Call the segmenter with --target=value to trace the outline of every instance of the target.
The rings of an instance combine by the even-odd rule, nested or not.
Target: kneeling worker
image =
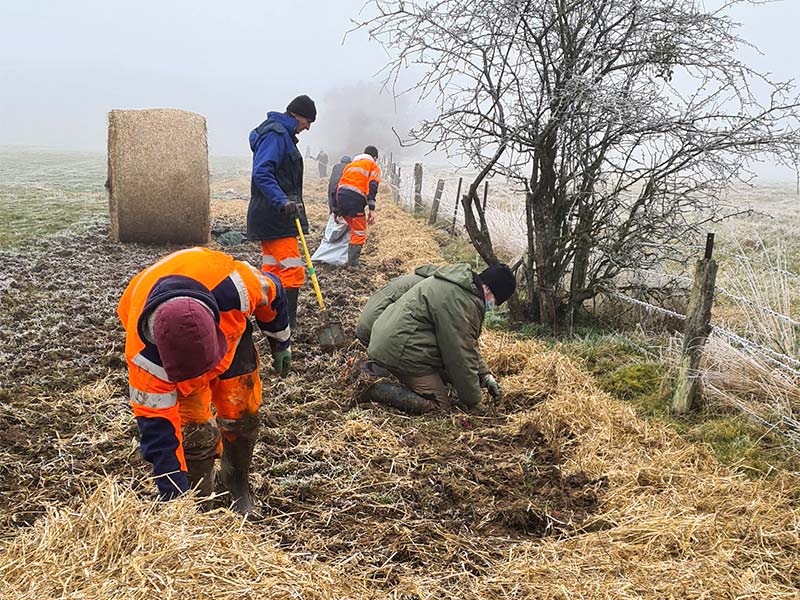
[[[259,361],[252,334],[251,314],[270,342],[275,371],[286,376],[291,364],[289,319],[285,292],[277,276],[259,270],[224,253],[197,247],[174,252],[137,274],[128,285],[118,305],[118,315],[126,331],[125,347],[131,403],[141,436],[141,456],[151,464],[161,500],[169,500],[197,486],[200,496],[209,496],[213,490],[214,459],[221,456],[221,481],[233,500],[233,509],[252,519],[258,518],[249,489],[249,469],[257,436],[262,389],[258,371]],[[212,417],[211,406],[216,410],[216,418]]]
[[[416,284],[387,306],[374,322],[369,339],[368,357],[397,378],[402,385],[380,382],[371,385],[364,393],[363,400],[378,402],[414,414],[449,408],[451,403],[446,382],[452,384],[458,396],[458,403],[467,408],[475,408],[481,400],[481,386],[485,386],[494,397],[500,396],[500,388],[485,366],[480,354],[478,343],[486,310],[502,304],[511,296],[516,288],[515,277],[507,265],[501,264],[489,267],[479,274],[472,271],[469,264],[455,264],[437,268],[432,274]]]

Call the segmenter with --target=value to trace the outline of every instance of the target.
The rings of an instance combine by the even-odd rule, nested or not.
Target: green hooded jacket
[[[372,328],[375,321],[383,312],[386,308],[400,298],[407,291],[426,278],[433,275],[439,266],[426,264],[418,267],[411,273],[394,278],[384,286],[372,294],[362,311],[355,332],[357,338],[368,347],[370,339]]]
[[[420,375],[445,371],[463,404],[470,408],[479,404],[481,397],[479,378],[485,367],[479,352],[478,341],[485,314],[483,291],[469,264],[460,263],[437,268],[433,274],[412,287],[393,303],[387,306],[374,322],[368,352],[370,358],[379,361],[392,370],[411,375]]]

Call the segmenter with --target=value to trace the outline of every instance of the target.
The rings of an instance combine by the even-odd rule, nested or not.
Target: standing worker
[[[345,155],[340,158],[340,162],[332,167],[328,188],[328,204],[330,212],[323,239],[312,257],[313,263],[324,263],[341,267],[347,263],[349,227],[343,218],[336,216],[336,191],[345,166],[352,161],[350,156]]]
[[[515,277],[507,265],[501,264],[491,266],[478,274],[472,271],[469,264],[458,263],[437,268],[430,277],[428,268],[417,274],[423,279],[392,302],[390,293],[383,294],[387,299],[377,303],[373,312],[388,303],[373,323],[369,335],[368,357],[378,368],[368,371],[388,371],[400,381],[401,385],[378,381],[365,390],[363,399],[384,404],[412,414],[448,409],[451,404],[447,383],[452,384],[457,394],[459,404],[467,408],[475,408],[481,400],[481,387],[486,387],[494,398],[501,396],[499,384],[488,371],[480,354],[478,343],[486,311],[500,305],[512,295],[516,287]],[[372,318],[366,314],[367,323]]]
[[[308,234],[308,224],[302,197],[303,171],[303,158],[297,147],[297,134],[309,129],[316,118],[316,108],[314,102],[305,94],[292,99],[284,113],[269,112],[266,120],[250,133],[250,145],[253,155],[251,194],[247,218],[247,233],[249,240],[260,240],[262,256],[261,268],[266,273],[273,273],[280,278],[286,293],[291,329],[296,329],[296,316],[299,290],[305,279],[305,271],[298,244],[295,219],[299,217],[304,234]]]
[[[362,154],[358,155],[345,167],[337,188],[336,199],[336,208],[337,214],[343,217],[351,229],[347,264],[352,267],[358,267],[361,253],[366,240],[367,224],[373,224],[375,219],[375,200],[380,182],[381,170],[377,163],[378,151],[374,146],[367,146]],[[365,215],[367,206],[369,210],[369,215]]]
[[[270,342],[275,370],[285,376],[291,366],[290,333],[285,293],[278,278],[226,254],[199,247],[174,252],[136,275],[126,287],[118,307],[118,315],[126,332],[125,350],[131,402],[139,430],[142,457],[151,464],[161,500],[169,500],[196,486],[201,496],[209,496],[213,490],[214,459],[221,456],[221,481],[233,500],[233,509],[252,519],[258,518],[249,488],[249,472],[259,423],[258,410],[262,400],[258,353],[253,342],[251,315]]]

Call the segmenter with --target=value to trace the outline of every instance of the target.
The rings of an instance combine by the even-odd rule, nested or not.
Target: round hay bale
[[[108,188],[112,238],[116,241],[128,242],[206,244],[209,240],[210,218],[210,196],[206,121],[202,115],[175,109],[149,109],[145,110],[112,110],[108,116]]]

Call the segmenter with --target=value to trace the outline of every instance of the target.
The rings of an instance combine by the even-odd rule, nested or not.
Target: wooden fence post
[[[450,235],[454,236],[455,231],[458,208],[460,200],[461,193],[462,183],[463,178],[460,177],[458,183],[456,196],[455,201],[453,218],[451,230]]]
[[[443,192],[445,181],[439,178],[436,189],[432,203],[431,211],[429,219],[429,224],[433,225],[437,222],[440,200]]]
[[[422,189],[422,173],[423,169],[421,163],[415,163],[414,168],[414,188],[413,211],[414,213],[418,213],[422,211],[423,206],[421,193]]]
[[[701,390],[701,385],[698,370],[704,347],[710,328],[710,322],[717,270],[717,263],[711,258],[714,241],[714,233],[708,233],[704,258],[697,263],[685,324],[683,350],[677,385],[672,401],[672,412],[680,414],[691,412],[697,405]]]
[[[396,201],[399,205],[401,198],[400,190],[401,184],[401,168],[398,164],[396,172],[396,182],[395,191],[396,189],[395,195]]]

